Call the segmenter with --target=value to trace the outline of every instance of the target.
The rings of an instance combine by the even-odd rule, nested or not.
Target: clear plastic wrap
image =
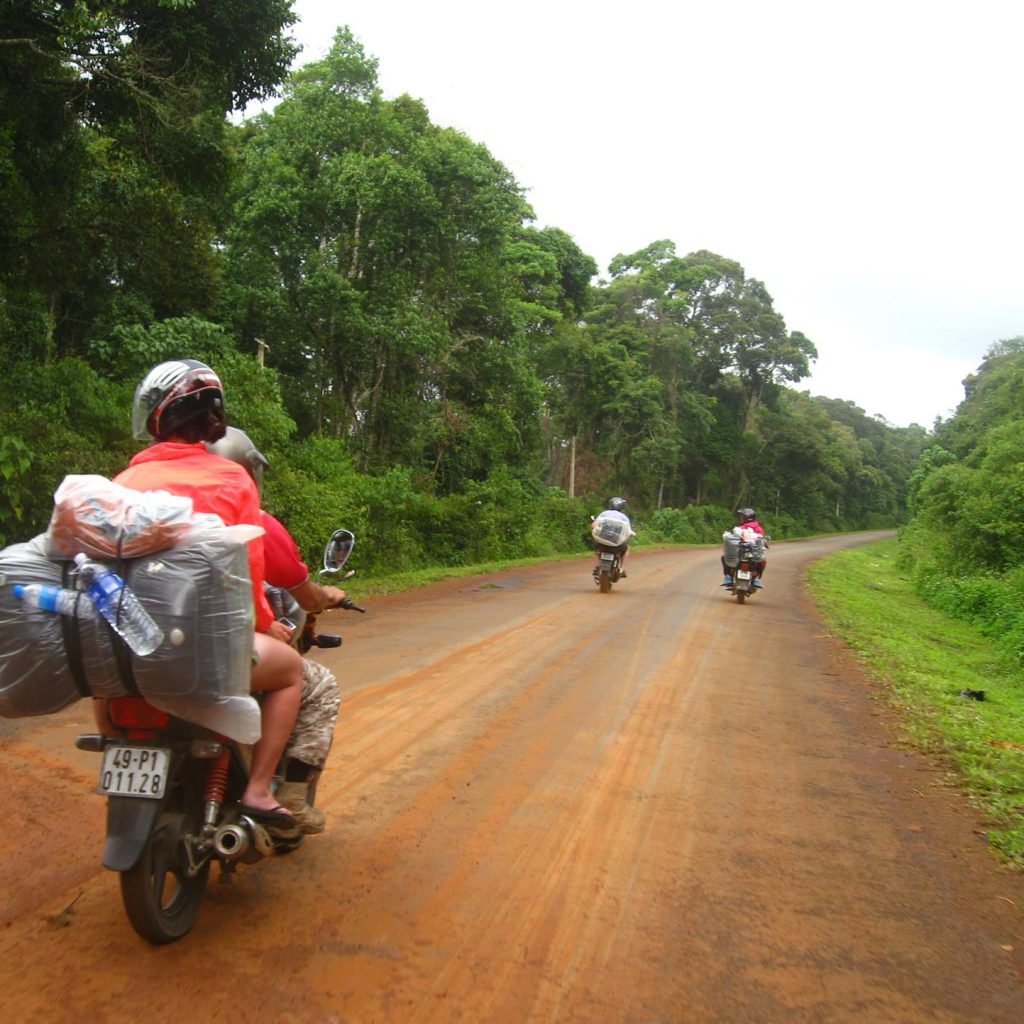
[[[114,564],[165,635],[162,643],[150,656],[138,657],[123,649],[139,692],[156,707],[249,744],[260,736],[260,708],[249,692],[253,639],[252,595],[245,541],[253,531],[206,524],[190,533],[188,545]],[[48,557],[50,535],[42,535],[29,542],[0,550],[0,716],[21,717],[54,713],[82,696],[68,659],[73,652],[90,693],[100,698],[130,693],[122,680],[115,648],[121,642],[103,620],[94,617],[72,619],[25,605],[13,593],[14,583],[48,583],[75,587],[72,565]],[[73,630],[72,651],[67,647],[65,629]]]
[[[55,560],[70,559],[80,552],[99,561],[122,558],[131,558],[188,544],[190,536],[197,530],[224,524],[217,516],[194,513],[191,499],[161,491],[136,491],[97,475],[68,475],[54,493],[54,507],[47,533],[47,554]]]
[[[626,522],[617,518],[606,518],[599,515],[592,523],[591,532],[593,539],[599,544],[610,547],[617,547],[628,542],[632,533],[630,525]]]
[[[766,545],[763,536],[748,528],[737,527],[732,530],[723,533],[723,555],[726,566],[733,568],[737,566],[739,561],[739,549],[741,541],[745,541],[751,546],[751,561],[759,562],[765,559]]]
[[[62,567],[45,556],[45,537],[40,536],[27,543],[12,545],[0,551],[0,714],[4,717],[24,717],[54,713],[82,696],[69,669],[64,647],[61,616],[23,603],[14,594],[13,585],[38,583],[60,585],[62,581]]]
[[[732,531],[728,531],[723,534],[723,556],[726,567],[734,568],[738,565],[740,537]]]

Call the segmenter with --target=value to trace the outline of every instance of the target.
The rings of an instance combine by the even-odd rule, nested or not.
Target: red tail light
[[[109,700],[108,708],[110,720],[115,727],[131,732],[138,731],[152,732],[163,728],[169,723],[170,715],[154,707],[139,697],[117,697]]]

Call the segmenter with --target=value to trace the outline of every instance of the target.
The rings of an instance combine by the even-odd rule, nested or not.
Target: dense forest
[[[1024,565],[1016,557],[1018,536],[1024,527],[1024,336],[993,344],[977,371],[965,381],[965,398],[952,418],[937,424],[931,446],[925,450],[909,481],[909,523],[901,530],[900,559],[926,601],[953,616],[974,623],[993,638],[994,647],[1011,667],[1018,668],[1024,659]]]
[[[1012,406],[1009,383],[982,386],[1017,350],[992,355],[962,411],[933,437],[922,425],[899,429],[847,402],[798,390],[817,354],[812,340],[787,327],[766,286],[728,257],[659,240],[600,269],[563,229],[537,227],[521,186],[483,144],[433,122],[420,100],[381,95],[376,62],[345,27],[324,59],[294,70],[289,0],[16,2],[0,10],[0,483],[0,544],[24,539],[46,526],[56,485],[66,473],[115,474],[136,450],[127,429],[133,386],[156,361],[187,355],[210,363],[226,383],[229,420],[248,431],[272,461],[265,499],[312,555],[330,529],[343,523],[360,535],[363,564],[382,571],[577,550],[588,518],[608,493],[626,494],[642,541],[707,542],[717,538],[738,503],[755,505],[775,537],[899,524],[910,508],[927,517],[973,473],[1010,457],[1012,426],[994,442],[972,411],[991,390]],[[255,118],[238,117],[248,104],[277,99]],[[971,541],[996,559],[999,541]],[[953,531],[948,553],[968,554]]]

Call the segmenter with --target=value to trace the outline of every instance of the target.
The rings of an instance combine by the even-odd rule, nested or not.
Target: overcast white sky
[[[812,377],[797,387],[850,401],[898,426],[949,416],[964,396],[961,382],[995,341],[1024,334],[1024,207],[1021,59],[1024,4],[1017,0],[864,0],[840,5],[826,0],[611,2],[604,0],[432,0],[380,0],[356,4],[327,0],[296,0],[294,36],[304,47],[300,63],[325,55],[337,27],[346,24],[379,66],[379,85],[389,99],[405,92],[423,100],[434,123],[457,128],[488,147],[526,189],[540,226],[560,226],[606,271],[611,259],[667,237],[681,254],[704,248],[737,261],[766,286],[789,329],[803,331],[819,349]]]

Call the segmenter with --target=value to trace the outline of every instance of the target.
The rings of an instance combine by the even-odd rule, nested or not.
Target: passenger
[[[308,804],[309,785],[323,769],[332,744],[334,727],[340,703],[340,690],[336,677],[321,664],[304,657],[302,697],[296,725],[286,747],[286,774],[276,793],[281,803],[295,814],[300,830],[308,834],[322,832],[325,826],[325,813]],[[345,591],[337,587],[320,585],[312,577],[292,536],[280,520],[264,510],[260,515],[264,527],[265,579],[269,585],[288,591],[305,611],[315,614],[340,604],[346,597]],[[231,460],[244,468],[254,480],[261,495],[264,475],[270,464],[244,431],[228,426],[224,438],[207,445],[208,450]]]

